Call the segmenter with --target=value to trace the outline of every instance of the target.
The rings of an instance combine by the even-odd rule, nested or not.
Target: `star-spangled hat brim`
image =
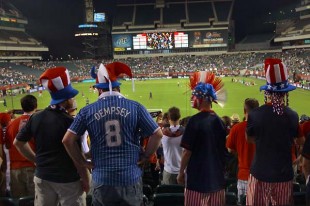
[[[294,86],[290,84],[288,84],[285,88],[281,89],[282,88],[278,89],[280,88],[274,88],[273,86],[269,85],[264,85],[260,87],[260,91],[265,90],[265,91],[278,92],[287,92],[292,91],[296,89],[296,86]]]

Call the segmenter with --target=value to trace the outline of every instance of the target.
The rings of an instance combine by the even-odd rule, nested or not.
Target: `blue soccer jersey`
[[[99,100],[81,109],[69,129],[72,132],[81,135],[87,130],[91,140],[91,153],[94,166],[92,174],[92,178],[95,184],[100,184],[114,186],[122,186],[131,185],[137,183],[141,176],[141,170],[137,164],[140,152],[140,137],[147,137],[153,134],[159,128],[146,109],[139,103],[125,98],[119,93],[114,91],[111,96],[108,91],[101,95]]]

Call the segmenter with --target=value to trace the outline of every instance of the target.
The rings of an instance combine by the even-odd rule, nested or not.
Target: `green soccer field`
[[[158,80],[135,81],[135,91],[132,90],[132,81],[122,81],[121,89],[121,93],[130,99],[135,100],[143,104],[146,108],[151,110],[162,109],[163,112],[167,111],[170,107],[175,106],[180,108],[182,117],[195,114],[197,111],[191,108],[190,101],[191,93],[188,86],[189,79],[162,79]],[[214,103],[213,108],[219,116],[227,115],[230,116],[234,113],[238,113],[242,119],[243,115],[243,103],[244,99],[249,97],[258,99],[261,105],[263,103],[264,97],[263,92],[259,92],[259,86],[264,85],[266,81],[240,77],[239,80],[244,80],[249,82],[254,81],[256,85],[254,86],[247,86],[238,82],[232,83],[230,77],[223,78],[223,79],[227,93],[227,101],[223,109]],[[290,107],[297,111],[299,115],[304,114],[310,115],[310,92],[302,89],[297,89],[297,90],[290,92],[289,101]],[[86,105],[86,98],[88,98],[90,103],[95,102],[98,96],[97,92],[91,91],[88,88],[94,83],[74,83],[73,87],[80,91],[76,98],[78,105],[78,109]],[[6,97],[7,105],[6,109],[1,102],[0,106],[1,113],[7,109],[19,109],[20,105],[19,100],[22,96],[20,95],[12,97]],[[38,99],[39,109],[42,109],[49,105],[50,97],[47,91],[43,91],[43,97],[38,97],[38,93],[33,93]],[[150,92],[152,92],[152,99],[149,99]]]

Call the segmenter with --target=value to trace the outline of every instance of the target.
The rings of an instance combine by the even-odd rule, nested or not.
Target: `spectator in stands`
[[[225,115],[226,116],[222,116],[221,118],[226,128],[226,134],[228,135],[230,131],[231,127],[232,122],[231,124],[231,118],[230,117]]]
[[[62,205],[71,205],[86,206],[86,197],[85,192],[89,191],[88,169],[81,167],[76,168],[70,157],[67,153],[62,143],[63,137],[66,131],[73,121],[73,117],[68,114],[67,110],[72,108],[74,97],[79,93],[71,85],[67,68],[61,67],[57,67],[46,70],[40,77],[40,81],[43,85],[50,93],[52,99],[49,107],[32,115],[24,127],[19,132],[14,140],[14,144],[19,151],[29,160],[35,162],[36,166],[34,181],[35,187],[35,205],[54,206],[59,203]],[[30,148],[28,142],[34,137],[36,153]]]
[[[247,181],[249,177],[250,171],[250,167],[254,156],[255,150],[255,145],[246,141],[245,134],[247,122],[248,115],[251,111],[259,106],[259,102],[256,99],[248,98],[244,102],[244,109],[245,121],[236,124],[231,130],[226,142],[226,146],[229,152],[233,153],[237,153],[238,159],[238,180],[237,184],[238,192],[238,203],[241,204],[241,198],[246,195]]]
[[[256,144],[256,150],[254,159],[252,165],[248,182],[247,195],[247,205],[291,205],[293,202],[293,172],[291,151],[294,139],[298,137],[298,129],[299,125],[297,113],[288,107],[288,92],[297,88],[288,83],[287,69],[280,59],[266,59],[264,68],[266,76],[267,84],[259,88],[265,91],[265,104],[256,109],[252,110],[248,117],[246,132],[248,141]]]
[[[140,205],[142,202],[142,182],[141,175],[142,171],[138,165],[139,157],[141,153],[140,144],[140,136],[145,137],[149,137],[149,141],[145,151],[142,153],[141,162],[145,162],[157,150],[162,136],[162,132],[147,110],[139,103],[125,98],[120,92],[120,84],[117,80],[119,74],[124,73],[132,77],[131,69],[125,64],[118,62],[105,65],[101,64],[96,75],[94,66],[92,69],[92,75],[96,80],[96,87],[99,94],[99,100],[81,109],[63,139],[63,143],[70,155],[77,165],[87,168],[93,168],[92,175],[93,198],[92,203],[94,206],[101,205]],[[92,162],[88,162],[81,154],[80,150],[76,142],[87,129],[91,140],[91,150]]]
[[[215,112],[211,110],[213,102],[219,101],[217,94],[223,86],[221,80],[212,73],[200,72],[196,72],[190,79],[191,87],[193,91],[192,96],[192,106],[200,111],[191,117],[186,127],[182,138],[181,145],[184,149],[182,155],[180,171],[177,180],[179,184],[185,184],[185,205],[196,205],[194,206],[207,205],[216,206],[225,204],[225,181],[224,177],[225,161],[224,155],[225,151],[226,129],[221,118],[217,116]],[[186,183],[185,180],[185,170],[186,172]]]
[[[303,158],[302,163],[303,171],[306,181],[306,198],[307,206],[309,206],[310,204],[310,184],[309,180],[310,176],[310,133],[308,133],[307,137],[306,135],[306,140],[303,149],[302,154]]]
[[[177,184],[177,175],[179,174],[181,161],[182,152],[182,148],[180,146],[181,141],[184,130],[184,127],[180,125],[180,118],[181,116],[179,108],[175,107],[171,107],[168,111],[168,117],[170,125],[170,127],[167,127],[163,129],[163,133],[164,135],[162,139],[162,143],[164,159],[164,164],[163,177],[162,184]]]
[[[184,127],[185,128],[188,122],[191,117],[192,116],[188,116],[183,118],[180,120],[180,125]]]
[[[234,113],[231,117],[231,128],[236,124],[240,122],[240,118],[238,114]]]
[[[27,95],[20,99],[22,110],[25,112],[22,115],[10,122],[7,128],[5,142],[6,145],[9,150],[10,162],[10,190],[12,197],[17,198],[23,196],[34,196],[34,184],[33,182],[35,166],[34,163],[26,159],[21,155],[13,144],[14,139],[19,131],[26,123],[32,114],[36,111],[37,107],[37,99],[32,95]],[[34,139],[32,138],[29,142],[30,147],[35,151]]]
[[[12,113],[12,111],[11,111],[4,113],[0,113],[0,161],[2,164],[1,163],[0,174],[0,196],[7,196],[10,189],[9,184],[9,168],[8,170],[9,164],[9,158],[8,151],[4,144],[4,139],[6,135],[6,128],[9,123],[14,116]]]

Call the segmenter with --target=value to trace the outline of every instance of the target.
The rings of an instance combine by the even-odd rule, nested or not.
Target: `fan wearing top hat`
[[[105,205],[141,205],[143,196],[142,187],[142,171],[138,164],[141,153],[140,146],[140,136],[145,137],[149,137],[149,141],[144,153],[142,155],[143,161],[148,160],[151,155],[156,151],[161,141],[162,133],[160,128],[143,105],[137,102],[126,98],[120,92],[120,83],[117,78],[122,74],[125,74],[132,78],[131,70],[127,65],[120,62],[115,62],[107,65],[101,64],[96,74],[96,68],[92,68],[92,77],[96,79],[96,83],[94,86],[98,91],[99,97],[97,101],[81,109],[64,137],[63,142],[72,159],[80,166],[89,168],[93,168],[92,173],[92,186],[93,190],[92,205],[96,206]],[[82,155],[77,143],[86,130],[88,131],[91,143],[91,150],[92,162],[88,162]]]
[[[260,87],[260,90],[264,90],[265,104],[251,111],[248,117],[248,121],[246,131],[248,141],[256,144],[256,150],[250,171],[250,176],[248,181],[247,198],[247,205],[291,205],[293,202],[293,169],[292,164],[291,149],[294,142],[294,139],[298,137],[298,133],[299,121],[298,114],[289,107],[289,92],[297,88],[288,82],[288,70],[284,63],[279,59],[265,59],[264,68],[267,84]]]
[[[89,189],[88,169],[82,168],[76,168],[74,163],[66,151],[62,143],[63,136],[73,121],[73,117],[66,112],[71,108],[75,97],[79,92],[73,88],[70,81],[69,71],[64,66],[48,69],[40,76],[40,81],[44,88],[48,90],[51,96],[51,101],[49,106],[45,109],[32,115],[29,119],[26,124],[19,132],[14,140],[14,144],[19,151],[29,160],[35,162],[36,167],[34,180],[35,188],[35,200],[34,204],[37,206],[54,206],[59,204],[64,205],[86,206],[86,193]],[[30,148],[28,143],[33,137],[35,144],[35,152]]]

